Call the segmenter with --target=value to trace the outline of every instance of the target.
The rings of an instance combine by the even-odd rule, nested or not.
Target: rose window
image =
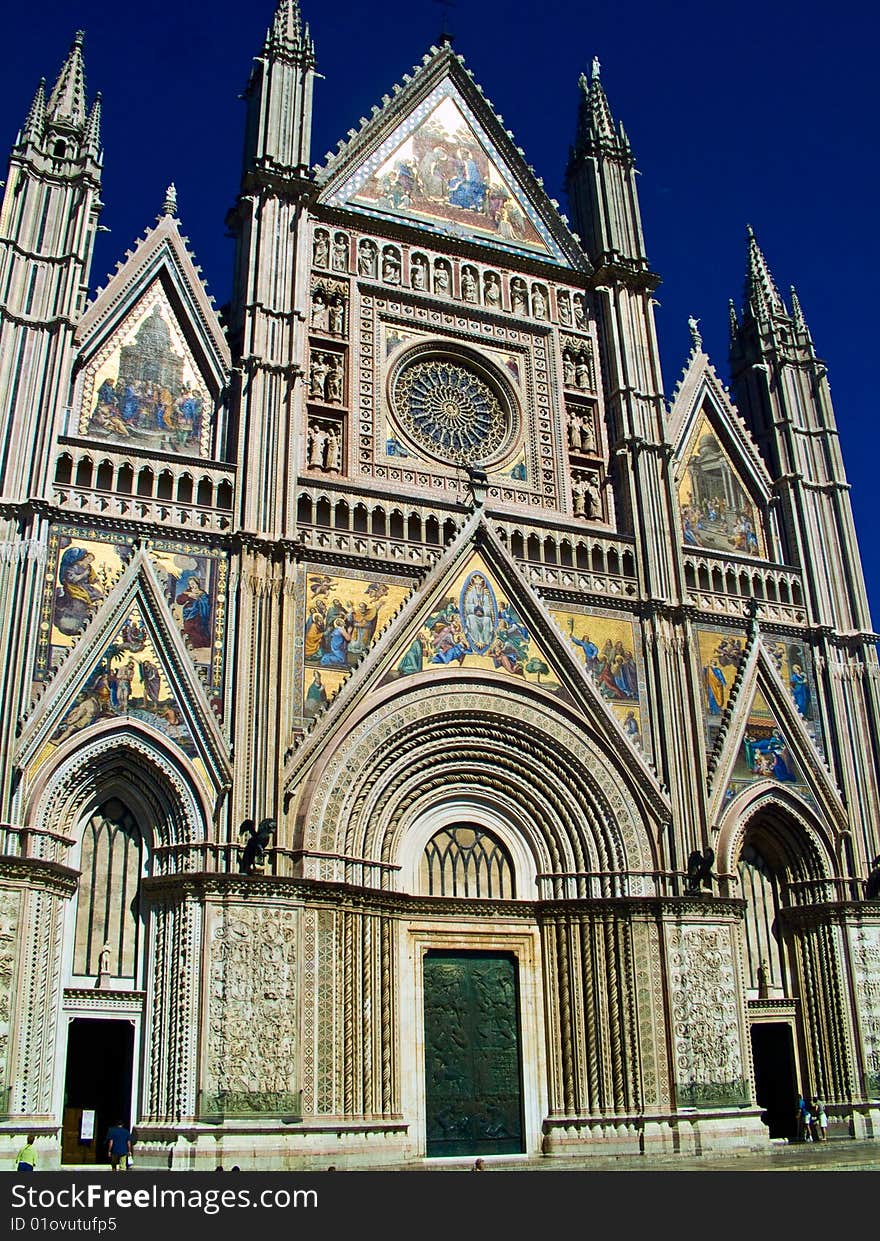
[[[499,397],[487,381],[468,367],[455,360],[434,357],[412,363],[399,371],[393,383],[393,405],[402,430],[419,447],[446,460],[461,462],[484,462],[497,456],[509,438],[510,424]]]

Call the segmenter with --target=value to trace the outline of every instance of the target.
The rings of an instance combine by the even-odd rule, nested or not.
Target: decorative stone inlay
[[[441,357],[418,361],[404,367],[396,377],[393,387],[394,409],[403,431],[420,447],[431,455],[447,461],[485,463],[497,455],[508,436],[509,423],[498,397],[486,381],[460,362]]]
[[[679,1106],[704,1107],[734,1107],[749,1103],[749,1090],[742,1058],[735,972],[730,928],[695,925],[681,925],[667,930],[668,957],[672,1014],[676,1093]]]
[[[296,1030],[297,1014],[296,976],[298,911],[270,906],[224,908],[216,912],[210,939],[209,996],[208,1001],[206,1075],[201,1114],[237,1115],[299,1113],[300,1103],[295,1084],[298,1055]]]

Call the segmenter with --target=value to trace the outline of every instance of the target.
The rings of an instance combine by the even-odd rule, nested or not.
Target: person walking
[[[17,1172],[32,1173],[36,1170],[37,1156],[35,1146],[36,1140],[36,1135],[28,1135],[26,1143],[19,1152],[16,1159]]]
[[[817,1139],[821,1142],[825,1142],[827,1138],[828,1117],[823,1103],[819,1098],[813,1101],[812,1109],[812,1113],[814,1117],[814,1127]]]
[[[127,1170],[131,1154],[131,1134],[121,1120],[109,1129],[105,1140],[107,1145],[107,1152],[113,1171]]]

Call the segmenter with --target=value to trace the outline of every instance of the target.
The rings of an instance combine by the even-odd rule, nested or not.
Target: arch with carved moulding
[[[753,839],[760,839],[762,852],[774,869],[790,883],[821,884],[836,874],[834,838],[836,834],[828,828],[814,809],[795,793],[769,781],[760,781],[742,792],[731,801],[720,821],[716,845],[716,865],[719,875],[726,876],[728,885],[733,889],[737,888],[736,871],[744,846]]]
[[[113,721],[91,728],[89,737],[73,736],[63,743],[39,773],[27,797],[22,821],[28,826],[46,829],[74,841],[83,822],[107,799],[115,796],[131,807],[152,846],[184,846],[205,842],[211,815],[212,796],[181,754],[177,755],[161,734],[141,722]]]
[[[558,876],[541,887],[542,896],[647,894],[654,890],[653,872],[657,870],[657,826],[652,837],[631,785],[632,778],[612,743],[604,743],[574,711],[536,687],[496,683],[492,673],[462,681],[455,673],[435,672],[408,676],[405,693],[398,682],[380,689],[354,712],[343,734],[324,747],[298,794],[293,847],[340,859],[334,872],[336,879],[397,889],[414,880],[413,861],[429,825],[452,821],[469,804],[477,821],[498,832],[515,859],[518,893],[535,897],[535,876]]]

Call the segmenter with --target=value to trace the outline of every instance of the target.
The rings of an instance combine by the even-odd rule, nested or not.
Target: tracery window
[[[746,902],[744,929],[747,977],[746,984],[749,989],[759,990],[759,971],[764,963],[768,970],[766,982],[770,989],[787,989],[784,962],[778,930],[778,918],[780,903],[778,878],[760,852],[750,843],[743,848],[738,868],[740,877],[742,895]]]
[[[501,842],[485,828],[469,823],[458,823],[443,828],[434,834],[426,845],[421,864],[421,889],[424,894],[435,896],[501,899],[511,899],[515,896],[513,865],[510,856]]]
[[[141,902],[140,881],[143,868],[145,846],[142,834],[132,814],[120,800],[112,798],[102,804],[85,825],[81,851],[73,966],[74,975],[96,976],[102,971],[110,976],[134,980],[136,976],[141,925]],[[102,966],[101,954],[106,945],[108,951]]]

